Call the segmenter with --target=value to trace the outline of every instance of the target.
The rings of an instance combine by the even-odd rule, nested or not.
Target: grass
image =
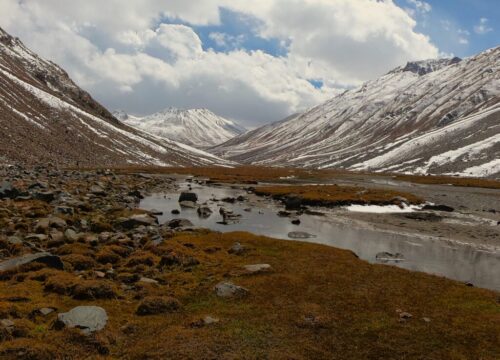
[[[158,247],[147,246],[118,261],[114,266],[115,272],[130,271],[159,280],[159,285],[135,283],[130,289],[116,288],[116,297],[81,301],[62,290],[65,295],[45,290],[47,282],[73,287],[78,278],[65,271],[53,270],[40,277],[19,275],[0,283],[0,311],[25,330],[26,335],[0,342],[0,358],[18,358],[20,352],[30,359],[59,359],[65,357],[96,358],[153,359],[178,358],[223,359],[496,359],[500,351],[500,317],[499,294],[492,291],[468,287],[461,283],[442,278],[383,265],[374,265],[360,260],[351,252],[315,244],[276,240],[244,233],[225,233],[200,232],[177,234]],[[103,331],[91,337],[81,336],[78,331],[54,330],[51,326],[57,314],[21,322],[33,309],[52,306],[64,313],[76,305],[100,305],[108,312],[109,322]],[[151,297],[177,298],[181,305],[178,311],[140,317],[136,312],[141,300]],[[214,295],[213,286],[221,281],[231,281],[250,290],[249,297],[237,300],[220,299]],[[177,266],[159,268],[156,258],[172,252],[197,259],[199,264],[188,268]],[[245,264],[270,263],[274,269],[270,273],[248,276],[233,275]],[[242,256],[230,255],[227,251],[236,240],[251,250]],[[220,319],[219,323],[199,328],[189,325],[207,315]],[[92,279],[92,271],[81,273],[83,284],[106,283],[113,280]],[[149,261],[139,261],[135,269],[129,269],[129,259],[155,258],[153,267]],[[414,317],[404,322],[400,322],[399,310],[411,313]],[[4,299],[21,296],[29,298],[28,302],[10,302]],[[221,248],[218,252],[206,252],[205,248]],[[97,251],[89,246],[87,253]]]
[[[405,181],[422,184],[437,185],[451,185],[461,187],[472,187],[483,188],[500,189],[500,181],[491,179],[469,178],[465,178],[442,176],[427,176],[405,175],[394,175],[397,180]]]
[[[258,187],[255,191],[256,195],[269,196],[279,199],[289,196],[295,196],[302,199],[303,204],[307,205],[338,206],[352,204],[358,204],[362,205],[371,204],[376,205],[401,204],[401,198],[406,199],[408,203],[415,204],[423,203],[423,199],[409,193],[402,192],[384,189],[368,189],[360,187],[350,186],[328,185],[309,185],[305,186],[274,186]]]

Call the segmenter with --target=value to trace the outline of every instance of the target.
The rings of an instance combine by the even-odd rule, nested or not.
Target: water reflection
[[[389,262],[389,264],[411,270],[435,274],[465,282],[470,282],[476,286],[500,290],[500,255],[478,250],[470,246],[453,244],[451,245],[439,240],[428,240],[417,237],[358,228],[329,221],[322,216],[300,215],[301,225],[293,225],[290,219],[277,216],[278,209],[272,204],[261,202],[251,205],[247,202],[230,204],[222,203],[224,207],[242,215],[240,221],[223,225],[218,203],[210,201],[214,197],[218,199],[245,195],[244,191],[227,188],[193,186],[193,191],[198,194],[199,203],[207,202],[213,213],[207,218],[199,217],[196,208],[180,208],[178,201],[178,194],[154,195],[141,201],[141,208],[161,210],[164,214],[158,218],[162,222],[178,217],[189,219],[195,225],[223,232],[238,231],[245,231],[276,238],[290,240],[286,234],[295,231],[309,232],[317,237],[301,240],[324,244],[354,251],[359,257],[370,262],[376,262],[376,254],[383,252],[403,255],[405,260],[398,262]],[[173,209],[180,209],[180,215],[171,215]],[[182,189],[186,191],[187,185],[183,184]],[[249,213],[248,208],[252,209]]]

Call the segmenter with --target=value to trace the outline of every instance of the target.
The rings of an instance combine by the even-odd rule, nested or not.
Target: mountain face
[[[382,171],[428,174],[458,174],[464,176],[500,177],[500,46],[465,60],[455,58],[409,63],[392,71],[378,79],[368,82],[356,89],[347,91],[303,114],[246,133],[210,150],[216,154],[239,162],[265,165],[294,166],[317,168],[343,168],[355,170]]]
[[[220,144],[232,138],[245,132],[244,128],[227,119],[218,116],[206,109],[192,109],[188,110],[171,108],[157,113],[143,117],[138,117],[129,115],[122,111],[114,112],[114,116],[128,125],[163,138],[181,142],[199,148],[204,148]]]
[[[15,163],[32,164],[49,162],[67,166],[90,166],[129,165],[133,164],[175,166],[194,165],[223,165],[229,162],[188,146],[144,133],[123,124],[71,80],[66,72],[52,62],[44,60],[25,47],[19,39],[14,38],[0,28],[0,127],[1,131],[0,152],[0,163]]]

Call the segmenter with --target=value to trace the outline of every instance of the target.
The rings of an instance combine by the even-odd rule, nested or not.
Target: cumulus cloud
[[[73,78],[110,108],[121,108],[137,114],[149,113],[168,106],[187,107],[207,107],[222,115],[239,120],[250,126],[278,119],[322,102],[338,92],[338,87],[350,87],[377,76],[407,61],[435,57],[440,53],[427,37],[415,31],[416,21],[390,0],[255,0],[250,4],[245,0],[200,0],[196,1],[174,0],[90,0],[75,2],[59,0],[0,0],[0,26],[20,37],[35,51],[65,67]],[[205,49],[193,26],[219,25],[221,21],[220,14],[221,7],[256,18],[254,33],[265,39],[279,40],[286,55],[280,56],[241,49],[244,35],[213,31],[209,37],[226,52]],[[414,0],[413,5],[425,12],[426,2]],[[320,80],[324,85],[319,89],[310,84],[309,79]]]
[[[483,17],[484,18],[480,18],[479,23],[478,25],[474,26],[474,30],[476,34],[483,35],[492,31],[494,30],[488,25],[489,21],[488,19]]]

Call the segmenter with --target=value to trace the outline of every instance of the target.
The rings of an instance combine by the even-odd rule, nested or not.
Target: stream
[[[180,183],[179,192],[166,194],[155,194],[144,199],[139,206],[143,209],[150,210],[154,209],[164,213],[158,217],[161,223],[177,218],[189,219],[195,226],[222,232],[244,231],[275,238],[294,241],[287,235],[291,232],[305,232],[313,235],[314,237],[298,240],[323,244],[353,251],[362,259],[372,263],[384,263],[415,271],[433,274],[495,290],[500,290],[500,254],[481,250],[468,245],[450,244],[445,241],[425,238],[414,235],[401,234],[361,228],[335,221],[329,216],[321,216],[304,214],[294,218],[300,219],[300,225],[291,224],[291,218],[278,216],[278,211],[283,210],[283,206],[269,199],[259,198],[255,200],[231,203],[210,200],[249,195],[244,190],[227,187],[212,187],[186,183]],[[180,191],[192,191],[198,195],[198,204],[206,203],[214,212],[207,218],[201,218],[195,208],[181,208],[178,201]],[[222,215],[218,212],[221,206],[242,216],[238,221],[226,225],[222,224]],[[388,260],[382,253],[399,254],[393,259]],[[181,210],[179,215],[170,214],[173,209]],[[192,190],[187,189],[192,185]]]

